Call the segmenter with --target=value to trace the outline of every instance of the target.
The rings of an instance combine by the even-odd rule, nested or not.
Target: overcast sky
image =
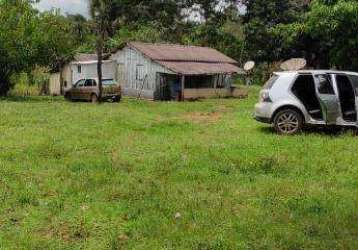
[[[81,14],[85,16],[88,16],[88,6],[87,4],[88,0],[41,0],[40,3],[36,4],[36,6],[39,10],[43,11],[44,10],[50,10],[53,8],[60,8],[63,13],[76,14]]]
[[[81,14],[86,17],[90,16],[89,15],[88,0],[41,0],[39,4],[34,5],[41,11],[46,10],[50,10],[54,8],[59,8],[64,14],[68,13],[69,14]],[[193,17],[191,17],[195,20],[200,20],[200,17],[195,16],[195,14],[200,14],[198,13],[193,13]],[[242,13],[245,12],[245,8],[243,6],[239,6],[239,8]]]

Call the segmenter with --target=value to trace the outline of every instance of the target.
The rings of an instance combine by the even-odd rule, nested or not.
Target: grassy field
[[[277,136],[270,127],[255,122],[252,118],[252,109],[257,97],[257,89],[252,89],[249,100],[211,100],[181,103],[160,103],[124,99],[122,103],[97,105],[65,102],[60,98],[13,98],[0,100],[0,249],[358,249],[358,139],[350,130],[336,135],[314,129],[293,137]]]

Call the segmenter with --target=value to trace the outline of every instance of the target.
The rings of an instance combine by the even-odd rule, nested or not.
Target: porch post
[[[216,76],[216,80],[214,82],[214,89],[216,90],[218,86],[218,83],[220,79],[220,75],[218,73]]]
[[[181,90],[182,88],[181,95],[181,100],[184,101],[185,95],[184,97],[185,83],[185,75],[182,75],[181,78]]]

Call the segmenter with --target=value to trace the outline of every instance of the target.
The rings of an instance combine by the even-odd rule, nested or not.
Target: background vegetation
[[[248,60],[255,60],[259,66],[255,73],[255,80],[261,84],[278,62],[294,57],[303,57],[307,59],[311,68],[334,68],[358,71],[358,2],[354,0],[231,0],[181,0],[177,1],[139,0],[89,0],[91,8],[92,18],[87,19],[79,15],[70,15],[64,16],[55,11],[41,13],[33,8],[33,0],[0,0],[0,95],[7,94],[12,85],[13,76],[24,72],[28,75],[29,85],[33,84],[32,73],[35,68],[41,66],[48,67],[49,71],[56,71],[77,52],[95,52],[98,47],[99,30],[104,39],[103,53],[108,53],[123,46],[128,41],[135,40],[147,42],[165,42],[200,45],[213,47],[238,60],[241,65]]]

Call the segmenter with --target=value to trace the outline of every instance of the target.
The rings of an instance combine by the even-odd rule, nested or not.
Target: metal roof
[[[229,57],[214,49],[206,47],[188,46],[172,44],[154,44],[133,42],[128,44],[128,46],[140,52],[147,57],[161,65],[178,74],[191,75],[208,74],[231,73],[243,73],[243,70],[236,66],[237,61]]]
[[[74,56],[74,61],[80,62],[89,61],[97,61],[98,57],[97,58],[97,54],[91,54],[79,53]]]
[[[215,74],[225,74],[244,73],[244,71],[236,66],[232,64],[226,63],[214,63],[192,62],[182,62],[164,61],[160,61],[159,63],[170,70],[179,74],[188,75],[192,75]]]
[[[91,60],[87,61],[76,61],[69,63],[72,65],[87,65],[96,64],[99,62],[96,60]],[[102,63],[103,64],[113,63],[115,61],[111,60],[103,60]]]

